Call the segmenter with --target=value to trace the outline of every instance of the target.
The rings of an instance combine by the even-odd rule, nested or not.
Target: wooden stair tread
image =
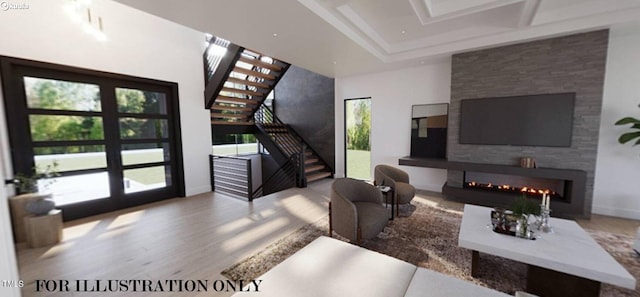
[[[254,55],[263,56],[268,56],[264,54],[255,50],[251,49],[249,49],[245,48],[243,51],[243,55],[256,56]]]
[[[309,175],[306,176],[307,182],[311,182],[327,177],[331,176],[331,173],[329,172],[321,172],[317,173]]]
[[[261,93],[256,92],[248,90],[245,90],[234,88],[223,87],[221,91],[238,94],[242,94],[257,97],[262,97],[265,96]]]
[[[248,118],[248,115],[246,114],[235,114],[217,113],[213,113],[212,111],[211,116],[213,118],[231,118],[240,119],[244,119]]]
[[[275,76],[247,69],[239,67],[235,67],[232,71],[234,72],[243,74],[255,77],[257,77],[270,80],[275,80]]]
[[[237,84],[241,84],[249,86],[254,86],[260,88],[269,88],[269,85],[264,83],[256,82],[254,82],[233,77],[229,77],[227,80],[227,82],[235,83]]]
[[[254,100],[241,98],[240,98],[225,96],[218,96],[216,99],[216,101],[220,101],[224,102],[235,103],[246,104],[257,105],[260,103]]]
[[[305,164],[312,164],[317,162],[320,160],[317,158],[306,158],[305,160]]]
[[[215,104],[209,109],[213,110],[217,110],[236,111],[253,111],[253,109],[248,107],[227,106]]]
[[[310,166],[305,166],[305,173],[307,173],[317,171],[325,168],[325,166],[323,165],[314,165]]]
[[[262,61],[258,59],[251,59],[247,57],[243,56],[241,56],[238,60],[258,67],[265,68],[276,71],[281,71],[283,67],[278,66],[278,65],[265,62]]]

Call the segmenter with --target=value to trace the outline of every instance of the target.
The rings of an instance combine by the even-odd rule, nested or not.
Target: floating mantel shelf
[[[524,168],[514,165],[508,165],[488,164],[465,162],[458,162],[448,161],[444,159],[422,158],[411,157],[407,156],[399,159],[399,165],[444,169],[466,172],[478,172],[551,179],[564,180],[565,184],[566,201],[559,202],[554,204],[554,211],[557,216],[570,218],[584,216],[584,198],[586,186],[586,172],[582,170],[568,169],[542,168]],[[465,203],[470,203],[489,206],[503,206],[508,202],[504,200],[504,193],[483,193],[473,189],[463,188],[463,185],[456,186],[445,184],[442,191],[446,196]]]
[[[466,162],[460,162],[448,161],[445,159],[423,158],[418,158],[406,156],[399,159],[399,165],[456,170],[461,171],[467,171],[504,174],[522,176],[571,180],[577,180],[586,179],[586,172],[582,170],[568,169],[542,168],[523,168],[519,166],[509,165],[486,164]]]

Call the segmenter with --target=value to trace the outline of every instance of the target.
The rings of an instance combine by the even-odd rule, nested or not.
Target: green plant
[[[515,216],[519,217],[531,215],[531,214],[535,215],[539,215],[540,210],[540,206],[535,202],[531,200],[527,199],[526,194],[524,193],[518,198],[517,198],[512,207],[512,210]]]
[[[636,118],[632,117],[625,117],[615,122],[615,125],[626,125],[631,124],[630,128],[633,132],[628,132],[621,135],[617,140],[622,144],[624,144],[635,139],[637,139],[633,145],[637,145],[640,144],[640,120]]]
[[[57,170],[59,165],[57,161],[53,161],[52,163],[47,165],[44,169],[41,169],[36,166],[33,169],[33,174],[28,175],[21,173],[17,174],[14,180],[18,194],[31,193],[35,193],[39,191],[41,186],[45,189],[55,181],[51,179],[60,175]],[[46,182],[39,185],[38,181],[45,178]]]

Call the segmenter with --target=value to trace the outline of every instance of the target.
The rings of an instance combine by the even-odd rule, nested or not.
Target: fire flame
[[[466,184],[470,187],[491,188],[495,188],[499,190],[512,191],[519,191],[523,193],[533,194],[537,194],[541,195],[546,194],[555,195],[556,193],[548,189],[538,189],[531,187],[526,187],[519,188],[506,184],[496,186],[491,183],[485,184],[479,183],[475,181],[471,181]]]

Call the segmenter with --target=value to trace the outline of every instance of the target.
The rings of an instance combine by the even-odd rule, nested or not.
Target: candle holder
[[[549,223],[550,214],[551,210],[546,208],[547,207],[543,204],[541,205],[539,222],[537,223],[538,227],[538,230],[543,232],[546,233],[553,233],[553,229]]]
[[[533,233],[530,227],[529,226],[529,216],[527,215],[522,215],[516,222],[515,236],[522,238],[528,239],[532,239],[533,237]]]

